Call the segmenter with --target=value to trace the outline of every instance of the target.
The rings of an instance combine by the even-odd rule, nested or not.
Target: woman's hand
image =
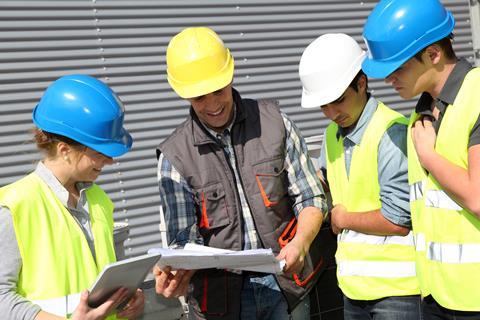
[[[142,290],[138,289],[137,290],[135,294],[121,311],[117,313],[117,316],[121,318],[134,319],[135,319],[142,315],[144,311],[145,299],[145,297]]]
[[[71,317],[72,320],[102,320],[114,312],[117,307],[128,297],[128,290],[124,288],[120,288],[105,302],[99,306],[95,308],[91,308],[88,304],[88,291],[82,292],[79,304],[75,310]]]

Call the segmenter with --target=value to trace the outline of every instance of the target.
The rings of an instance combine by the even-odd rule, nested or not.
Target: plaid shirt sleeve
[[[194,193],[184,179],[166,158],[161,154],[158,161],[157,174],[161,203],[165,217],[167,233],[167,239],[169,247],[182,247],[189,242],[194,242],[199,244],[203,244],[203,240],[198,231],[197,224],[197,218],[195,213],[197,209],[194,200]]]
[[[289,183],[288,192],[291,197],[295,199],[294,204],[294,212],[297,217],[304,208],[312,206],[320,209],[324,216],[327,214],[327,205],[325,199],[325,194],[308,153],[306,142],[301,135],[299,130],[286,114],[282,113],[282,115],[286,131],[286,157],[285,161]]]

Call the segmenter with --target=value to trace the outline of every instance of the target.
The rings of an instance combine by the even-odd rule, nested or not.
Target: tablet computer
[[[129,289],[129,297],[118,307],[119,309],[130,300],[142,283],[155,264],[160,258],[162,254],[146,254],[112,263],[104,267],[103,271],[98,276],[94,284],[91,286],[88,301],[89,306],[94,308],[97,307],[103,303],[118,289],[122,287]]]

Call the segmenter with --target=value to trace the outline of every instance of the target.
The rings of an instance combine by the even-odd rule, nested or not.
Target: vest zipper
[[[252,221],[256,231],[258,230],[256,223],[256,222],[252,213],[252,208],[249,202],[242,178],[241,170],[239,170],[239,163],[238,163],[235,149],[233,146],[233,142],[232,144],[232,148],[234,155],[234,160],[236,164],[239,180],[245,195],[245,200],[249,208]],[[257,239],[262,248],[264,248],[264,244],[258,232],[256,232],[257,237]],[[237,197],[240,203],[240,207],[242,208],[242,217],[241,215],[242,220],[244,219],[243,214],[243,209],[241,205],[241,200],[237,188],[236,191]],[[243,237],[243,234],[241,229],[242,237],[243,241],[242,246],[242,251],[245,240]],[[229,162],[229,166],[232,171],[233,171],[233,169]],[[234,181],[235,179],[236,181],[235,172],[233,172],[234,176]]]

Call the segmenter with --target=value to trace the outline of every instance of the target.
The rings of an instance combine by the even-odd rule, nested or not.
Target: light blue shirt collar
[[[349,140],[356,145],[359,145],[366,129],[376,110],[378,105],[378,101],[374,97],[370,95],[370,97],[367,102],[361,115],[354,127],[347,133],[346,130],[340,127],[337,134],[338,139],[340,135]]]

